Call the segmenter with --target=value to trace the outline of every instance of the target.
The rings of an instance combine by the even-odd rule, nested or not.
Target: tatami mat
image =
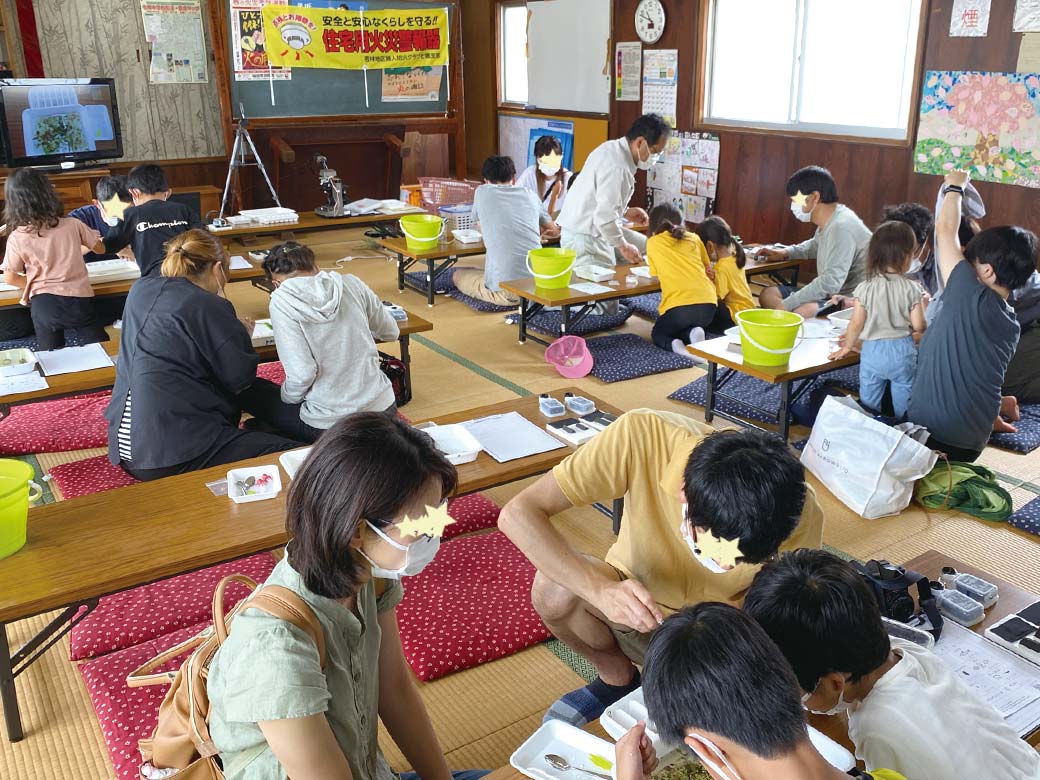
[[[434,323],[434,331],[412,339],[414,397],[401,411],[414,420],[573,385],[623,409],[647,407],[676,411],[703,421],[703,409],[668,400],[669,393],[703,375],[698,367],[609,385],[592,378],[570,381],[559,376],[543,360],[544,347],[534,342],[518,345],[516,328],[505,324],[500,314],[479,314],[442,295],[431,309],[420,294],[397,291],[395,264],[379,257],[359,231],[323,231],[302,236],[324,268],[349,255],[356,258],[338,269],[359,276],[379,295]],[[507,762],[510,754],[538,725],[547,706],[561,694],[581,684],[581,679],[543,645],[509,657],[419,686],[452,768],[497,767]],[[926,512],[915,504],[897,517],[868,521],[857,516],[821,487],[816,488],[825,516],[824,542],[861,558],[882,557],[899,563],[929,549],[938,549],[1023,587],[1040,592],[1040,546],[1035,538],[1006,527],[949,512]],[[0,739],[0,778],[60,778],[64,780],[100,780],[111,776],[101,735],[80,676],[70,663],[66,639],[17,681],[29,737],[14,746]],[[1040,480],[1040,458],[988,448],[980,461],[1000,473],[1017,507],[1036,494]],[[567,510],[555,522],[576,548],[601,556],[612,542],[610,520],[591,508]],[[244,283],[229,284],[227,293],[241,315],[267,316],[268,294]],[[41,469],[104,453],[104,449],[39,455]],[[532,480],[488,490],[488,495],[501,506]],[[11,626],[12,644],[17,645],[44,620],[40,617]],[[649,338],[651,324],[633,316],[622,330]],[[404,769],[403,757],[383,735],[382,743],[393,765]],[[792,441],[808,433],[796,427]],[[468,265],[481,265],[483,257],[466,261]],[[716,419],[715,427],[731,427],[730,423]],[[276,242],[267,239],[258,245],[266,248]]]

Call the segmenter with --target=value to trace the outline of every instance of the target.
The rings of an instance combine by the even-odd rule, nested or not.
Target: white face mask
[[[560,166],[553,166],[540,163],[538,165],[538,169],[544,176],[549,177],[555,176],[560,170]]]
[[[808,212],[804,212],[800,206],[795,202],[791,200],[790,205],[791,211],[795,218],[804,223],[810,223],[812,215],[812,209]]]
[[[655,153],[650,150],[650,146],[647,142],[647,149],[649,153],[648,159],[644,160],[640,157],[636,162],[637,168],[645,171],[650,169],[658,163],[662,156],[662,152]]]
[[[372,565],[371,572],[374,577],[397,580],[404,576],[414,576],[420,573],[434,558],[439,548],[441,538],[435,537],[422,536],[407,546],[392,539],[381,530],[370,522],[366,522],[370,529],[391,546],[406,553],[404,564],[396,569],[386,569],[377,565],[363,550],[359,550],[360,554]]]
[[[690,736],[702,742],[714,755],[710,758],[694,747],[694,751],[705,767],[711,771],[715,776],[724,780],[743,780],[724,754],[712,741],[703,736],[696,734],[691,734]]]
[[[682,537],[688,546],[694,558],[709,571],[714,574],[722,574],[728,570],[724,568],[713,559],[700,552],[696,542],[690,534],[690,530],[691,525],[687,518],[686,504],[682,504],[681,521],[680,529]]]
[[[837,702],[833,707],[826,711],[822,711],[810,709],[807,705],[807,701],[812,697],[815,691],[803,694],[801,698],[803,708],[812,713],[818,715],[824,715],[831,716],[840,714],[848,709],[849,705],[844,702],[844,687],[839,695]]]

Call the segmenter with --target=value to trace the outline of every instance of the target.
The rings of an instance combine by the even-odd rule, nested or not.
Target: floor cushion
[[[466,534],[496,527],[500,511],[500,507],[481,493],[476,493],[449,500],[447,513],[456,521],[446,527],[442,539],[445,541]]]
[[[48,471],[60,491],[63,498],[67,500],[135,484],[137,480],[118,466],[111,464],[106,454],[87,459],[55,466]]]
[[[436,294],[454,293],[456,290],[453,280],[453,269],[447,269],[438,275],[435,290]],[[420,271],[406,272],[405,275],[423,291],[428,291],[428,273],[424,270]]]
[[[23,348],[29,349],[35,352],[38,351],[38,343],[35,335],[4,341],[0,341],[0,350]],[[66,347],[80,346],[84,345],[85,341],[76,330],[66,331]]]
[[[662,298],[662,294],[659,292],[655,293],[650,293],[625,299],[624,302],[632,309],[634,313],[644,318],[655,321],[660,317],[659,308]]]
[[[453,289],[451,293],[451,297],[463,304],[476,311],[484,313],[496,313],[515,312],[520,304],[506,305],[499,305],[465,295],[457,289]]]
[[[257,371],[257,377],[265,379],[279,385],[284,384],[286,377],[284,367],[280,361],[272,361],[259,364]]]
[[[137,741],[150,736],[156,725],[159,707],[168,689],[165,685],[131,688],[126,685],[126,678],[128,674],[163,651],[189,638],[209,625],[210,620],[138,644],[79,665],[79,669],[85,683],[115,770],[115,780],[139,780],[140,755]],[[178,668],[184,659],[177,659],[163,668],[172,671]]]
[[[737,400],[716,396],[716,408],[731,415],[760,422],[775,424],[780,404],[780,386],[771,384],[747,375],[739,373],[726,381],[721,391]],[[791,408],[791,415],[795,423],[811,427],[822,404],[828,383],[818,377]],[[690,384],[678,389],[668,398],[703,407],[706,403],[708,376],[702,376]],[[771,416],[747,404],[775,412]],[[724,373],[720,370],[720,379]],[[836,390],[828,394],[837,394]]]
[[[633,312],[629,306],[621,305],[615,314],[590,314],[582,319],[577,325],[570,328],[568,335],[583,335],[616,329],[622,325],[632,316]],[[528,320],[527,325],[528,329],[556,338],[560,335],[560,329],[563,320],[561,311],[543,311]],[[518,320],[518,315],[512,315],[506,319],[512,324],[516,324]]]
[[[457,538],[442,545],[436,558],[418,575],[407,580],[403,602],[396,609],[405,657],[419,679],[427,681],[509,655],[548,638],[549,633],[531,605],[530,593],[535,571],[533,565],[501,532]]]
[[[1014,433],[993,433],[989,439],[989,443],[999,448],[1024,453],[1029,453],[1040,447],[1040,404],[1024,405],[1020,406],[1021,419],[1014,424],[1018,430]],[[0,423],[0,433],[2,433],[2,423]]]
[[[1009,525],[1035,535],[1040,536],[1040,498],[1034,498],[1014,512],[1009,517],[1007,521]]]
[[[612,383],[660,373],[694,367],[694,363],[689,359],[669,351],[662,350],[637,334],[627,333],[603,336],[591,339],[586,342],[594,360],[593,368],[591,374],[602,381]]]
[[[217,584],[223,577],[233,574],[245,574],[258,582],[265,581],[275,566],[275,560],[269,552],[263,552],[249,557],[210,567],[103,597],[96,608],[70,632],[70,660],[79,660],[100,656],[153,640],[171,632],[211,619],[212,596]],[[228,609],[247,594],[244,587],[232,587],[226,592],[225,604]]]
[[[109,391],[15,406],[11,410],[9,416],[0,421],[0,455],[15,455],[70,451],[103,447],[107,447],[107,423],[103,415],[111,396]]]

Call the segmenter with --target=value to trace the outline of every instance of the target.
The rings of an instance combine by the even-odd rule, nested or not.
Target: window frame
[[[738,132],[754,134],[783,135],[817,140],[854,142],[886,146],[911,147],[915,141],[920,109],[920,93],[925,67],[925,52],[928,30],[928,0],[921,0],[920,4],[914,66],[905,134],[887,133],[877,128],[800,122],[795,124],[773,123],[757,120],[730,120],[708,116],[708,108],[712,84],[711,80],[713,31],[716,0],[701,3],[699,10],[699,29],[697,45],[697,72],[701,77],[695,80],[694,100],[696,128],[706,130]],[[800,49],[804,47],[806,28],[803,20],[798,27],[795,44]],[[798,85],[797,100],[801,99],[801,69],[796,58],[792,66],[798,70],[797,79]]]
[[[526,9],[528,0],[497,0],[494,9],[494,19],[496,79],[496,99],[498,108],[503,109],[524,111],[527,107],[527,101],[522,102],[516,101],[507,101],[504,96],[504,70],[502,60],[502,38],[504,30],[503,18],[507,8],[522,7]]]

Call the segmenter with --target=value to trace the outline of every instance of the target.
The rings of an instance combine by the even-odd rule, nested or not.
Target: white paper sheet
[[[1033,32],[1040,31],[1040,0],[1017,0],[1014,13],[1013,22],[1013,32]]]
[[[21,290],[21,288],[16,286],[0,282],[0,293],[13,292],[17,292]]]
[[[516,412],[510,412],[469,421],[461,424],[480,442],[482,448],[497,461],[502,463],[565,447],[566,445]]]
[[[630,269],[631,273],[637,276],[648,279],[652,278],[652,275],[648,266],[637,266]]]
[[[35,371],[11,377],[0,378],[0,397],[14,394],[31,392],[48,388],[49,386],[45,378]]]
[[[593,282],[587,282],[583,283],[571,284],[570,288],[585,294],[595,295],[612,292],[613,288]]]
[[[248,270],[253,268],[253,265],[245,257],[238,255],[230,257],[230,270]]]
[[[45,375],[50,376],[86,371],[115,365],[100,343],[96,343],[80,347],[69,347],[59,350],[35,352],[38,362]]]
[[[986,37],[989,23],[991,0],[953,0],[949,33],[950,37]]]

